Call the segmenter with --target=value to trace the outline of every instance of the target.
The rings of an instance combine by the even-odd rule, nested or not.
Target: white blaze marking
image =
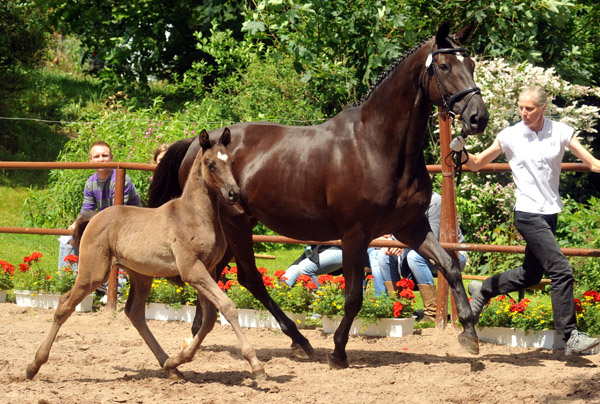
[[[464,57],[462,55],[458,54],[456,56],[457,58],[461,63],[464,62]]]
[[[228,158],[227,154],[224,154],[220,152],[218,152],[217,157],[221,160],[225,162],[229,161],[228,160]]]

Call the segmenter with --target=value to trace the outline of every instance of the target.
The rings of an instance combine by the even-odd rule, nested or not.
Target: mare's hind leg
[[[85,261],[81,260],[79,266],[79,272],[73,288],[67,293],[60,298],[58,306],[53,317],[53,322],[47,337],[38,349],[33,360],[26,368],[26,375],[28,379],[32,379],[39,371],[42,365],[48,361],[50,350],[58,332],[61,327],[73,313],[78,305],[85,297],[91,293],[107,279],[110,268],[109,265],[104,278],[99,279],[100,274],[96,276],[96,280],[92,279],[88,272],[89,264]]]
[[[463,283],[458,260],[452,258],[441,246],[433,233],[429,232],[421,245],[415,250],[422,256],[434,264],[441,272],[447,280],[453,294],[456,303],[459,319],[463,327],[463,331],[459,336],[459,343],[470,353],[475,355],[479,353],[478,337],[475,328],[476,321],[470,307]]]
[[[265,378],[266,376],[263,365],[256,356],[255,351],[245,337],[238,322],[238,314],[234,304],[217,285],[207,271],[202,263],[198,261],[193,267],[190,278],[185,281],[195,287],[198,292],[198,299],[202,302],[203,318],[202,326],[189,345],[182,350],[179,354],[169,358],[163,366],[166,370],[174,369],[181,364],[192,360],[197,350],[206,336],[212,329],[216,321],[216,317],[215,304],[224,316],[231,324],[240,342],[243,357],[249,362],[252,369],[252,373],[255,378]]]
[[[155,356],[158,361],[162,369],[168,357],[168,356],[157,341],[148,327],[145,315],[145,309],[146,301],[150,292],[153,279],[153,277],[146,276],[135,272],[129,272],[130,292],[125,308],[125,313]],[[172,369],[168,371],[170,378],[181,379],[183,375],[176,369]]]
[[[221,215],[223,228],[226,234],[227,240],[233,251],[235,256],[238,269],[238,281],[245,287],[262,303],[278,322],[282,331],[292,339],[292,352],[295,357],[302,359],[308,359],[314,352],[313,348],[308,340],[299,332],[295,323],[285,315],[281,309],[268,294],[255,262],[252,238],[252,228],[249,223],[247,217],[225,217],[225,212]],[[230,213],[229,209],[226,213]]]

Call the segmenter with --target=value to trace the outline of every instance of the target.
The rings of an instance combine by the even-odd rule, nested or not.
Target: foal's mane
[[[371,95],[392,72],[410,56],[422,47],[426,43],[433,38],[427,38],[417,45],[408,51],[401,57],[396,60],[387,70],[380,74],[373,85],[369,89],[367,93],[363,98],[352,105],[353,106],[359,106],[368,100]],[[458,46],[458,41],[452,36],[448,36],[447,39],[451,47]]]

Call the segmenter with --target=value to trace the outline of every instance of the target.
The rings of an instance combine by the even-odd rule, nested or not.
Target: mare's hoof
[[[314,350],[310,343],[308,341],[305,345],[301,345],[299,344],[294,342],[291,346],[293,356],[298,359],[309,359],[313,356],[314,352]]]
[[[327,354],[327,359],[330,369],[335,370],[345,369],[349,367],[349,365],[347,359],[341,360],[334,358],[332,354]]]
[[[267,379],[267,375],[264,369],[260,369],[252,372],[252,378],[256,380],[265,380]]]
[[[176,368],[174,369],[168,370],[168,378],[171,380],[177,381],[181,381],[185,380],[185,379],[182,373]]]
[[[30,380],[34,378],[38,372],[39,368],[35,370],[32,370],[31,365],[31,364],[27,366],[26,371],[26,378]]]
[[[479,351],[478,338],[471,336],[466,335],[463,331],[458,337],[459,342],[462,347],[469,353],[474,355],[478,355]]]

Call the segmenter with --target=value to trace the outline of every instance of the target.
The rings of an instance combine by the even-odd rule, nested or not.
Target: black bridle
[[[444,48],[433,51],[433,45],[432,43],[430,53],[426,61],[426,67],[423,73],[421,86],[426,90],[425,82],[425,78],[429,70],[432,69],[438,91],[442,99],[442,103],[444,108],[452,119],[461,119],[471,99],[477,94],[481,94],[480,88],[474,87],[462,90],[452,95],[441,79],[439,69],[435,61],[435,56],[439,54],[444,54],[467,53],[466,48]],[[452,111],[452,106],[459,100],[470,93],[460,113],[458,115]]]
[[[466,48],[444,48],[433,51],[433,43],[431,49],[425,64],[426,66],[422,78],[422,86],[424,90],[426,89],[425,82],[425,78],[429,70],[432,69],[438,91],[442,99],[442,103],[444,108],[452,120],[457,119],[463,120],[463,115],[471,99],[477,94],[481,94],[480,88],[476,87],[465,89],[453,94],[452,95],[441,79],[439,69],[435,61],[436,54],[444,54],[467,53]],[[468,153],[465,161],[461,160],[462,152],[457,152],[451,151],[447,158],[451,158],[453,161],[458,173],[457,178],[457,185],[459,187],[462,173],[462,165],[468,161]],[[455,102],[468,95],[463,107],[459,114],[454,113],[451,109]],[[461,132],[461,136],[468,137]]]

